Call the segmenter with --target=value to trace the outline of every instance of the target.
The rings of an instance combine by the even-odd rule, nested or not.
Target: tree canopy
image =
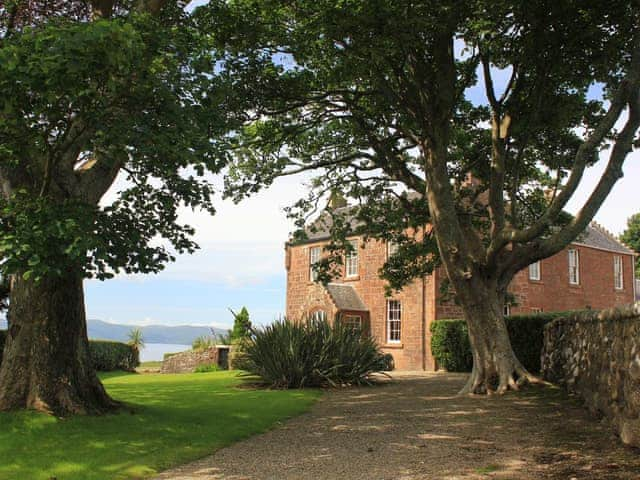
[[[54,16],[4,37],[0,46],[0,88],[4,93],[0,101],[0,177],[4,189],[0,204],[0,254],[5,260],[0,267],[4,274],[19,272],[27,276],[41,277],[60,271],[61,266],[77,263],[88,277],[107,278],[118,272],[156,272],[177,253],[193,251],[192,228],[177,221],[180,205],[214,211],[212,200],[213,188],[205,174],[218,172],[224,164],[224,149],[213,139],[226,125],[222,80],[213,74],[215,54],[194,20],[175,5],[158,16],[132,11],[88,22]],[[100,203],[101,198],[117,178],[122,187],[113,200]],[[157,240],[164,237],[170,246]]]
[[[555,252],[583,230],[621,172],[620,165],[632,143],[638,121],[633,114],[621,131],[613,128],[637,90],[637,68],[630,70],[639,15],[628,2],[516,2],[354,2],[297,2],[295,6],[274,2],[219,2],[210,17],[227,36],[227,44],[234,57],[226,62],[244,85],[258,83],[263,93],[253,121],[241,132],[235,177],[229,178],[230,193],[238,199],[281,176],[307,171],[321,172],[312,183],[311,196],[297,204],[299,214],[309,214],[330,191],[341,191],[360,205],[359,214],[373,237],[393,237],[408,249],[407,266],[414,267],[396,276],[388,269],[391,280],[424,272],[425,247],[399,233],[426,223],[430,216],[426,199],[399,195],[402,190],[423,193],[437,179],[429,178],[436,167],[426,164],[432,147],[448,148],[439,179],[449,181],[460,229],[474,234],[466,238],[475,253],[490,261],[500,258],[507,278],[527,263]],[[607,147],[611,160],[604,180],[580,214],[570,221],[562,210],[587,169]]]
[[[627,228],[620,237],[622,241],[640,255],[640,213],[636,213],[627,219]],[[640,279],[640,257],[636,258],[635,276]]]
[[[199,208],[214,213],[212,175],[219,172],[227,162],[225,133],[235,124],[235,111],[243,113],[242,97],[230,97],[224,85],[229,81],[215,67],[220,58],[207,33],[200,28],[198,15],[186,13],[183,2],[175,0],[7,1],[0,6],[0,177],[0,274],[12,276],[9,310],[10,326],[0,372],[0,410],[32,408],[62,415],[81,413],[103,413],[118,407],[118,403],[109,398],[96,375],[89,356],[82,280],[87,277],[107,279],[119,272],[157,272],[178,253],[194,251],[193,228],[178,221],[179,208]]]

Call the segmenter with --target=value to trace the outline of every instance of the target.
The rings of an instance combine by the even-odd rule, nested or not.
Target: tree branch
[[[627,156],[632,150],[635,135],[640,127],[640,88],[636,87],[636,91],[630,95],[629,106],[629,118],[615,141],[606,169],[600,180],[587,201],[570,223],[559,232],[544,240],[540,244],[540,251],[548,256],[559,251],[584,230],[591,221],[617,181],[623,177],[622,167]]]
[[[80,196],[88,203],[96,206],[102,197],[114,182],[122,166],[126,164],[127,153],[123,151],[116,154],[115,158],[100,152],[96,152],[96,163],[89,169],[76,171]]]
[[[503,133],[503,126],[502,105],[496,98],[493,80],[491,76],[489,61],[483,53],[481,49],[478,49],[483,70],[484,81],[486,94],[491,107],[491,127],[492,151],[490,181],[489,196],[489,212],[491,224],[491,228],[490,235],[492,240],[497,238],[499,234],[503,231],[505,224],[504,190],[505,168],[505,154],[504,139],[507,135],[506,128]],[[506,121],[508,127],[508,117],[504,117]]]
[[[539,237],[550,226],[556,221],[565,206],[575,192],[581,181],[588,162],[596,152],[598,147],[610,132],[628,104],[632,111],[635,107],[632,98],[636,96],[640,87],[640,41],[636,40],[630,68],[628,74],[621,82],[612,99],[610,107],[605,115],[589,137],[580,146],[576,155],[573,168],[565,186],[560,191],[548,208],[536,223],[524,230],[513,230],[505,231],[499,241],[492,246],[492,250],[499,250],[509,242],[520,243],[525,243]],[[592,206],[592,202],[596,202],[596,198],[592,198],[585,207]],[[622,134],[616,142],[617,146],[622,138]],[[630,111],[630,120],[634,114]],[[620,147],[614,148],[616,151],[620,151]],[[624,161],[624,154],[620,160]],[[596,210],[600,205],[595,205]]]

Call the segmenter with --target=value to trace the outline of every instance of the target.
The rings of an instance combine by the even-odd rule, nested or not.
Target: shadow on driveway
[[[456,393],[464,384],[466,375],[443,373],[400,375],[378,386],[328,391],[322,400],[308,413],[292,420],[272,431],[235,444],[199,461],[164,473],[158,479],[200,480],[205,479],[237,480],[242,479],[534,479],[616,480],[640,478],[640,452],[620,445],[607,424],[594,419],[578,402],[557,388],[533,387],[501,397],[460,397]]]

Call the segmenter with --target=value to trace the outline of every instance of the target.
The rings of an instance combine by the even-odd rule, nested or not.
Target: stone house
[[[435,366],[430,349],[430,324],[436,319],[461,318],[462,312],[458,306],[441,298],[440,286],[446,275],[442,269],[437,269],[430,275],[417,279],[390,297],[385,296],[385,281],[379,278],[379,270],[385,262],[392,246],[380,241],[355,236],[349,239],[356,248],[344,261],[341,276],[325,286],[318,282],[311,266],[323,256],[323,246],[329,242],[329,230],[316,222],[316,228],[309,230],[306,241],[285,243],[285,264],[287,272],[286,314],[288,319],[325,318],[331,321],[339,315],[342,321],[357,325],[377,339],[385,353],[390,353],[394,358],[395,368],[402,370],[433,370]],[[635,298],[634,253],[603,228],[593,222],[578,240],[556,255],[533,264],[516,275],[509,289],[516,300],[513,306],[505,305],[505,314],[518,314],[591,308],[600,309],[632,303]]]

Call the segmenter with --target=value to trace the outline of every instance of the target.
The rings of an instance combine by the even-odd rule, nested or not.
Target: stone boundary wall
[[[228,350],[228,347],[215,346],[213,347],[199,351],[188,351],[177,353],[164,360],[161,367],[161,373],[190,373],[195,371],[196,367],[203,365],[208,365],[213,364],[218,365],[222,368],[226,368],[226,365],[221,365],[221,350]]]
[[[597,312],[576,314],[554,320],[545,327],[542,357],[542,373],[545,379],[559,385],[581,397],[591,412],[603,415],[609,419],[625,444],[640,447],[640,301],[634,305]]]

